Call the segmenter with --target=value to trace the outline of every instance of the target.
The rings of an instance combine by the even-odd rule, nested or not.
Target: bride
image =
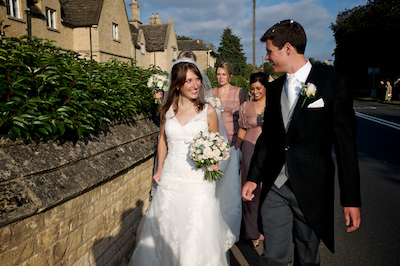
[[[169,89],[165,102],[160,111],[161,122],[160,133],[157,150],[158,156],[157,170],[153,177],[158,186],[138,232],[139,239],[129,265],[212,265],[228,265],[226,253],[236,241],[240,224],[236,222],[229,224],[225,222],[233,219],[240,222],[240,187],[238,187],[238,195],[228,200],[226,196],[232,197],[233,192],[226,189],[216,189],[216,182],[204,180],[206,168],[197,168],[195,164],[189,157],[190,141],[201,131],[219,132],[218,114],[214,107],[204,102],[207,94],[212,93],[211,86],[207,90],[202,82],[206,80],[206,76],[194,61],[187,58],[176,60],[172,68],[169,79]],[[213,169],[230,170],[229,162],[221,165],[212,165]],[[229,209],[220,211],[221,202],[230,202]],[[228,179],[226,172],[222,179]],[[233,183],[226,186],[234,187]],[[236,202],[236,206],[231,205]]]

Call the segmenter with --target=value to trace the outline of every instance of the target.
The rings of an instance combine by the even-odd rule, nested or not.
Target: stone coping
[[[19,141],[13,141],[6,139],[0,140],[0,227],[51,208],[94,188],[128,171],[155,154],[159,127],[155,121],[138,116],[133,123],[118,124],[110,126],[105,133],[86,141],[70,142],[63,143],[53,142],[34,144],[25,144]]]

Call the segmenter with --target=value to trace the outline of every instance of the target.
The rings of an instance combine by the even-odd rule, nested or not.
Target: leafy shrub
[[[12,139],[32,140],[76,140],[102,129],[105,124],[129,120],[133,117],[140,114],[147,116],[152,115],[154,108],[151,92],[146,86],[147,78],[158,70],[146,70],[126,63],[115,61],[100,63],[92,60],[80,59],[77,53],[70,51],[64,51],[54,46],[51,41],[32,37],[24,36],[20,38],[10,38],[2,42],[0,48],[0,114],[0,134]]]

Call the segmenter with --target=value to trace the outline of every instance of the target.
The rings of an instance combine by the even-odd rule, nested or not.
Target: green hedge
[[[2,41],[0,48],[0,110],[1,114],[0,125],[0,135],[13,139],[42,141],[49,140],[76,140],[101,130],[105,124],[130,120],[135,116],[141,114],[148,116],[153,114],[154,108],[151,92],[146,85],[149,76],[160,70],[143,69],[130,64],[116,61],[101,63],[92,60],[80,59],[77,53],[70,51],[64,51],[54,46],[51,41],[32,37],[24,36],[20,38],[10,38]]]

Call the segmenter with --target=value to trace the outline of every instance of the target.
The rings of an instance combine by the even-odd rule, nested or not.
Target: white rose
[[[195,146],[197,147],[201,147],[199,146],[204,145],[204,140],[202,139],[198,139],[197,141],[196,139]]]
[[[212,152],[213,157],[217,160],[219,159],[221,153],[220,150],[216,149]]]
[[[217,135],[215,132],[213,132],[210,134],[210,138],[213,140],[216,139]]]
[[[204,139],[205,139],[209,138],[210,134],[207,130],[206,132],[202,132],[202,135]]]
[[[317,88],[316,87],[313,83],[308,83],[307,89],[306,91],[307,97],[314,96],[315,96]]]
[[[221,144],[225,142],[225,139],[222,137],[220,136],[216,139],[216,143]]]
[[[221,106],[221,102],[219,98],[215,98],[215,107],[220,107]]]
[[[228,151],[224,151],[223,153],[223,157],[225,161],[227,159],[231,156],[230,155]]]
[[[206,147],[211,147],[213,144],[214,143],[208,140],[206,140],[205,139],[204,144]]]
[[[206,147],[203,151],[203,156],[206,158],[211,158],[213,154],[213,152],[211,148],[210,147]]]

